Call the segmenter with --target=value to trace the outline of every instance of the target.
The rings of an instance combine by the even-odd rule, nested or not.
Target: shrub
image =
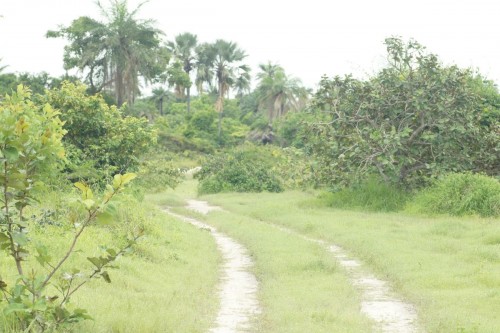
[[[373,211],[397,211],[403,208],[409,196],[408,193],[394,185],[383,182],[375,177],[371,176],[359,183],[337,191],[324,193],[321,196],[328,206],[339,208],[354,208]]]
[[[450,173],[438,180],[429,188],[420,192],[408,206],[408,210],[420,213],[433,214],[447,214],[459,216],[468,215],[479,215],[485,217],[500,216],[500,183],[497,179],[480,174],[466,173]]]
[[[247,145],[230,152],[222,153],[208,157],[202,167],[202,169],[196,176],[200,181],[198,190],[200,194],[216,193],[225,191],[246,192],[259,192],[264,191],[275,192],[279,192],[283,191],[283,184],[277,174],[272,171],[273,165],[273,158],[269,150],[261,149],[252,145]]]
[[[140,157],[156,144],[156,133],[146,120],[133,117],[124,117],[121,109],[114,106],[108,106],[101,95],[88,96],[84,85],[64,82],[60,89],[49,90],[42,100],[61,112],[59,116],[64,123],[64,130],[68,132],[63,139],[68,158],[65,172],[71,180],[79,180],[83,179],[90,184],[99,183],[104,184],[106,179],[115,174],[127,171],[137,171],[140,161]]]

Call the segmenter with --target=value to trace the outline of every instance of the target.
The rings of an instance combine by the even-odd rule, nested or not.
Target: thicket
[[[314,155],[320,167],[323,182],[332,186],[355,184],[370,174],[378,174],[384,182],[396,184],[410,189],[425,186],[430,180],[448,172],[471,171],[496,175],[500,173],[500,143],[498,92],[494,85],[468,69],[461,69],[455,66],[443,66],[435,55],[425,52],[424,47],[414,41],[405,42],[398,38],[388,38],[386,42],[389,66],[367,80],[355,80],[352,76],[323,78],[312,102],[311,111],[326,120],[312,122],[310,127],[313,135],[307,136],[307,146]]]
[[[201,171],[194,176],[200,180],[198,191],[202,194],[234,191],[239,192],[259,192],[263,191],[274,192],[280,192],[287,188],[301,188],[310,187],[314,182],[314,170],[302,151],[293,148],[283,149],[272,145],[263,146],[248,143],[231,150],[208,156],[202,163]]]

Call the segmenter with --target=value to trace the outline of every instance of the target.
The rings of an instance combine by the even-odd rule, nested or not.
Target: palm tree
[[[188,32],[177,35],[175,38],[175,42],[169,42],[168,45],[169,49],[173,56],[175,60],[183,64],[181,66],[190,79],[190,72],[195,68],[196,62],[195,63],[196,57],[195,49],[197,45],[197,36]],[[187,113],[190,114],[190,93],[191,81],[186,87],[187,107]]]
[[[168,97],[169,92],[160,87],[161,88],[156,88],[152,90],[152,94],[151,98],[155,103],[158,107],[160,115],[162,116],[163,114],[163,107],[165,99]]]
[[[81,17],[73,21],[69,27],[63,27],[57,31],[47,31],[47,37],[63,37],[69,40],[70,44],[65,47],[64,58],[64,65],[66,70],[74,68],[86,73],[86,79],[90,85],[90,91],[97,92],[106,89],[114,94],[117,105],[120,106],[125,102],[132,104],[140,91],[139,79],[142,77],[146,84],[158,78],[165,69],[168,62],[168,51],[161,43],[160,36],[164,33],[153,27],[153,20],[138,20],[136,16],[143,3],[133,10],[129,11],[126,0],[110,0],[110,7],[106,8],[98,1],[97,3],[105,20],[101,22],[88,17]]]
[[[213,79],[213,73],[212,68],[215,56],[214,49],[210,43],[204,43],[195,48],[196,56],[196,73],[195,84],[199,95],[202,95],[204,91],[204,86],[205,84],[209,85],[209,89],[211,88]]]
[[[251,82],[250,67],[246,66],[248,68],[243,68],[242,70],[240,66],[241,71],[240,75],[236,78],[236,80],[234,84],[234,87],[236,91],[236,97],[240,99],[246,94],[244,93],[249,93],[251,89]]]
[[[267,111],[270,122],[282,116],[289,111],[297,111],[305,107],[307,101],[310,93],[307,89],[303,87],[299,79],[287,76],[284,70],[280,65],[269,63],[259,65],[260,71],[257,75],[259,83],[256,89],[259,101],[259,109]]]
[[[229,94],[230,89],[236,86],[237,82],[240,82],[240,86],[243,87],[242,82],[248,85],[250,77],[249,73],[250,67],[241,63],[246,56],[243,50],[238,47],[236,43],[230,42],[223,40],[216,40],[215,43],[203,46],[204,53],[201,58],[205,60],[208,71],[213,78],[217,94],[217,99],[215,105],[216,110],[219,114],[218,134],[220,141],[221,135],[222,121],[225,97]]]

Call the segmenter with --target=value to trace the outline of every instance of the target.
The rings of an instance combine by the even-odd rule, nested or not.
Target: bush
[[[68,162],[65,170],[69,178],[74,181],[83,179],[90,184],[104,184],[106,179],[115,174],[127,171],[137,171],[140,163],[140,157],[156,144],[156,133],[146,120],[133,117],[124,117],[121,109],[114,106],[108,106],[101,95],[90,96],[86,95],[86,87],[82,85],[64,82],[60,89],[48,90],[46,96],[42,96],[42,102],[47,103],[61,112],[60,117],[64,124],[64,130],[68,132],[63,139],[68,158]]]
[[[397,211],[403,208],[409,196],[408,193],[394,185],[388,184],[372,176],[359,183],[348,188],[342,189],[335,192],[328,192],[321,195],[321,199],[325,201],[328,206],[339,208],[352,208],[373,211]]]
[[[468,215],[479,215],[485,217],[489,217],[500,216],[500,183],[497,179],[480,174],[466,173],[450,173],[435,182],[433,186],[419,193],[414,199],[412,203],[408,205],[408,210],[420,213],[433,214],[447,214],[459,216]]]
[[[251,145],[247,145],[230,152],[222,153],[208,157],[206,161],[202,165],[202,169],[196,176],[200,181],[198,192],[203,194],[234,191],[235,192],[259,192],[263,191],[276,192],[280,192],[284,190],[282,182],[276,173],[272,172],[273,164],[273,157],[269,149],[264,149]]]

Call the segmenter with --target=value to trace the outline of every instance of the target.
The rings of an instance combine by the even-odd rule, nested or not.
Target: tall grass
[[[410,194],[394,185],[383,182],[374,177],[370,177],[351,187],[332,192],[326,192],[320,195],[320,199],[327,205],[331,207],[346,209],[352,209],[374,211],[383,211],[385,212],[401,210],[410,196]]]
[[[485,217],[496,216],[500,216],[500,181],[494,178],[479,174],[467,173],[459,173],[455,174],[448,174],[436,181],[434,185],[418,194],[411,202],[408,207],[409,211],[427,214],[447,214],[459,216],[468,215],[479,215]]]
[[[199,230],[176,220],[166,215],[155,206],[145,202],[140,203],[132,199],[123,198],[118,204],[119,218],[115,225],[104,227],[89,227],[82,236],[77,246],[75,253],[64,267],[63,271],[76,267],[85,272],[92,268],[86,257],[103,255],[103,246],[118,247],[123,241],[122,235],[138,227],[145,228],[145,234],[138,242],[133,253],[120,258],[116,263],[118,267],[109,272],[112,281],[109,285],[103,280],[92,280],[72,296],[70,307],[87,309],[94,320],[84,322],[75,326],[72,332],[78,333],[97,332],[135,333],[140,332],[202,332],[208,330],[216,316],[218,305],[216,290],[218,279],[217,269],[219,257],[214,241],[206,231]],[[54,258],[61,257],[71,240],[72,231],[64,225],[64,210],[57,208],[61,195],[47,193],[46,199],[50,199],[50,204],[40,207],[51,213],[47,216],[42,215],[36,220],[45,222],[34,228],[32,237],[37,242],[47,244]],[[15,277],[12,259],[2,255],[0,259],[0,270],[3,280],[12,281]],[[14,327],[0,314],[0,332],[16,332]]]

